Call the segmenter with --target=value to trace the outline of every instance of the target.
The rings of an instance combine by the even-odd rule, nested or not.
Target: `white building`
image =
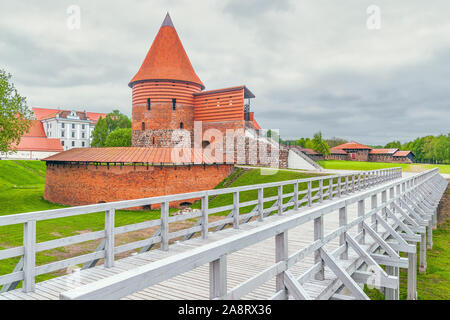
[[[46,109],[40,108],[33,108],[36,118],[42,122],[47,138],[55,138],[60,139],[62,147],[66,150],[77,148],[90,147],[92,139],[92,134],[96,123],[100,117],[106,118],[106,114],[102,113],[94,113],[83,111]]]

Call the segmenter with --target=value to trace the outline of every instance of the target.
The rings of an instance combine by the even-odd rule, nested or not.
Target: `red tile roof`
[[[393,149],[373,149],[368,153],[371,154],[393,154],[397,151],[399,150],[396,148]]]
[[[22,135],[24,136],[21,137],[41,137],[46,138],[46,134],[45,133],[42,122],[39,120],[32,120],[32,124],[28,132]]]
[[[393,156],[398,157],[405,157],[409,155],[410,153],[414,155],[415,154],[410,151],[398,151],[394,153]]]
[[[365,145],[361,144],[357,142],[348,142],[335,147],[333,148],[340,149],[365,149],[369,150],[373,148],[371,148]]]
[[[39,120],[48,119],[56,116],[57,114],[70,112],[70,110],[60,109],[39,108],[33,107],[33,111],[37,120]],[[101,117],[105,118],[107,114],[105,113],[86,112],[88,119],[96,123],[100,117]],[[77,113],[83,113],[85,112],[77,111]]]
[[[176,148],[158,148],[136,147],[112,147],[108,148],[76,148],[42,159],[45,161],[62,161],[85,162],[104,162],[129,163],[154,163],[173,164],[179,162],[183,162],[191,165],[196,159],[194,155],[199,157],[202,163],[215,163],[215,159],[210,158],[205,155],[201,155],[202,150],[188,149],[189,153],[183,156],[182,149]],[[172,154],[176,154],[177,151],[179,159],[172,159]],[[223,161],[219,162],[222,163],[225,161],[225,156],[223,156]]]
[[[56,152],[60,152],[64,150],[61,144],[60,139],[53,139],[42,137],[37,137],[23,136],[20,141],[19,145],[12,147],[15,149],[21,151],[39,151]]]
[[[347,155],[347,151],[346,153],[343,149],[339,149],[335,147],[334,147],[330,149],[330,153],[333,154],[338,154]]]
[[[139,70],[129,83],[129,86],[132,87],[134,83],[145,80],[176,80],[194,83],[200,85],[203,90],[204,85],[196,74],[186,53],[171,20],[168,13],[148,52]]]
[[[32,108],[34,113],[37,120],[40,120],[47,117],[52,114],[56,114],[58,112],[63,110],[56,109],[42,108],[33,107],[35,108]]]

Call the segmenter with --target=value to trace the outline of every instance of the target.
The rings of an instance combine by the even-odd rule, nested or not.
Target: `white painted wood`
[[[161,203],[161,211],[160,209],[161,215],[161,250],[166,251],[170,250],[169,249],[169,224],[168,220],[169,216],[169,202],[165,202]]]
[[[356,299],[365,300],[370,300],[367,296],[359,286],[343,268],[339,266],[332,256],[330,256],[322,247],[320,250],[320,254],[325,263],[336,275],[352,293]]]
[[[23,271],[24,275],[23,282],[23,292],[30,292],[34,291],[35,287],[35,260],[36,232],[36,220],[31,220],[24,224],[23,242],[24,252],[24,264]]]
[[[201,208],[202,216],[201,220],[202,230],[202,237],[203,239],[207,239],[208,235],[208,228],[209,230],[208,223],[208,195],[206,195],[202,197],[201,202]]]
[[[288,257],[288,235],[287,231],[284,232],[276,235],[275,238],[275,261],[276,263],[284,261],[286,261]],[[276,288],[275,286],[276,291],[285,290],[284,279],[284,273],[281,273],[276,276]],[[286,298],[287,300],[287,296],[286,294]]]
[[[287,289],[290,295],[291,295],[297,300],[311,300],[310,296],[308,294],[305,290],[295,278],[290,271],[287,271],[283,273],[284,277],[284,285]]]
[[[264,189],[262,188],[258,188],[258,219],[259,221],[263,221],[264,219],[264,215],[263,211],[264,207]],[[296,202],[298,206],[298,194],[296,197],[297,201]],[[299,184],[295,184],[293,185],[297,185]],[[297,191],[298,193],[298,190]]]
[[[114,266],[114,260],[115,236],[114,232],[115,224],[115,209],[110,209],[105,212],[105,263],[104,263],[106,268],[110,268]]]
[[[416,265],[417,261],[417,254],[415,253],[408,253],[408,264],[407,285],[407,299],[410,300],[416,300],[417,298],[417,269]]]
[[[323,240],[324,236],[324,231],[323,214],[315,219],[314,220],[314,241],[321,240]],[[318,250],[317,249],[314,255],[314,262],[316,263],[320,263],[321,265],[320,271],[316,273],[315,278],[317,280],[323,280],[324,278],[324,265],[322,257],[321,259],[320,251]]]
[[[348,245],[346,239],[346,233],[342,233],[339,237],[339,245],[341,246],[345,246],[345,250],[341,253],[340,258],[340,259],[344,260],[348,259]],[[347,208],[346,206],[339,209],[339,226],[342,227],[346,228],[347,226]]]
[[[223,254],[220,258],[210,262],[210,299],[212,299],[224,296],[227,292],[227,256]]]
[[[240,212],[239,211],[239,192],[233,192],[233,226],[235,229],[239,229],[239,216]]]

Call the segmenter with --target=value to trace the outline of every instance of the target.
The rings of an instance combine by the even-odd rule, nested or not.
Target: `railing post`
[[[341,178],[342,177],[338,176],[337,181],[337,191],[338,191],[337,193],[338,197],[341,197]]]
[[[432,249],[433,247],[433,240],[432,235],[433,231],[433,219],[431,219],[428,226],[427,227],[427,234],[428,238],[427,243],[427,249]]]
[[[417,254],[418,253],[414,252],[412,253],[408,253],[408,261],[407,282],[407,299],[410,300],[416,300],[417,298]]]
[[[329,181],[329,187],[328,191],[329,195],[329,200],[333,199],[333,178],[330,178]]]
[[[377,194],[375,194],[371,196],[371,209],[375,209],[377,206]],[[374,230],[377,231],[377,227],[378,223],[376,218],[374,213],[371,217],[372,224],[373,223],[375,223]]]
[[[363,199],[358,201],[357,213],[358,217],[363,217],[365,214],[365,200]],[[358,233],[361,233],[362,231],[362,236],[360,242],[362,244],[366,243],[365,242],[365,230],[363,227],[363,222],[360,222],[358,225]]]
[[[283,213],[283,196],[282,198],[283,190],[283,186],[281,185],[279,186],[278,187],[278,215],[282,215]]]
[[[311,207],[312,205],[312,182],[310,181],[308,181],[307,186],[307,190],[308,202],[308,206]]]
[[[427,248],[426,239],[426,233],[421,233],[421,239],[419,247],[419,272],[423,273],[426,272],[427,267],[426,256],[426,246]]]
[[[299,206],[298,205],[298,196],[299,194],[298,189],[298,185],[299,185],[297,181],[295,184],[294,182],[294,210],[297,210]]]
[[[235,229],[239,229],[239,193],[240,192],[236,191],[234,192],[233,193],[233,226]]]
[[[209,199],[208,194],[205,194],[202,198],[201,202],[202,218],[201,216],[202,222],[202,237],[203,239],[207,239],[208,235],[208,197]]]
[[[342,227],[346,227],[347,225],[347,206],[345,206],[339,209],[339,226]],[[341,246],[345,245],[345,249],[343,253],[340,256],[340,258],[345,260],[348,259],[348,246],[346,240],[346,233],[348,232],[345,232],[340,235],[339,245]]]
[[[263,188],[258,188],[258,219],[259,221],[263,221],[264,217],[263,210],[264,212],[264,208],[263,201],[264,195]],[[297,200],[298,202],[298,199]]]
[[[35,289],[35,258],[36,236],[36,220],[31,220],[24,223],[23,245],[24,247],[24,263],[23,270],[24,274],[23,285],[23,291],[27,293],[28,292],[33,292]]]
[[[166,251],[170,250],[169,249],[169,224],[168,220],[169,216],[169,202],[166,201],[161,203],[161,224],[160,228],[161,232],[161,250]]]
[[[323,181],[321,178],[319,181],[319,202],[323,202]]]
[[[321,240],[323,240],[324,234],[324,233],[323,215],[320,216],[314,219],[314,241]],[[322,259],[320,254],[320,250],[316,250],[314,254],[314,260],[315,264],[320,263],[321,265],[320,269],[315,275],[315,279],[318,280],[324,280],[324,263]]]
[[[288,232],[286,231],[281,233],[280,233],[275,236],[275,255],[276,263],[278,262],[287,260],[288,256]],[[276,292],[283,290],[285,291],[284,299],[288,299],[288,296],[285,288],[284,281],[284,272],[282,272],[276,276]]]
[[[382,204],[386,203],[387,201],[387,191],[385,190],[383,190],[381,194],[381,200]],[[381,216],[387,218],[387,211],[385,207],[384,209],[383,207]]]
[[[107,268],[112,268],[114,265],[114,260],[115,254],[114,256],[115,238],[114,232],[115,224],[115,209],[105,210],[105,251],[104,266]]]
[[[345,194],[348,195],[349,193],[349,177],[348,174],[345,178],[345,183],[346,187],[345,190]]]
[[[358,173],[357,189],[359,192],[361,189],[361,175],[362,174]]]
[[[356,182],[356,175],[354,174],[352,174],[352,190],[353,194],[355,192]]]
[[[210,262],[210,299],[218,298],[226,295],[227,291],[227,258],[225,254],[218,259]]]

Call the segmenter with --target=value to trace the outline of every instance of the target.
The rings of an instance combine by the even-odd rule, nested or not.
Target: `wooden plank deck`
[[[59,299],[60,293],[146,264],[225,238],[229,236],[250,230],[268,222],[282,219],[293,214],[301,215],[301,209],[297,212],[290,212],[282,216],[275,215],[267,218],[262,222],[256,221],[240,225],[240,229],[227,228],[221,231],[208,234],[208,239],[194,238],[186,241],[174,243],[169,247],[169,251],[163,251],[158,249],[117,260],[112,268],[106,268],[102,265],[37,283],[35,292],[29,293],[23,293],[21,288],[0,294],[0,299],[12,300],[25,299],[38,300]],[[133,300],[174,299],[209,299],[209,263],[130,295],[122,299]],[[273,238],[262,241],[227,256],[227,289],[230,290],[267,268],[273,265],[275,258],[275,242]],[[305,247],[314,241],[312,220],[289,231],[288,238],[288,251],[289,255]],[[325,271],[325,281],[310,280],[302,286],[313,299],[319,296],[337,277],[326,266]],[[269,299],[275,292],[275,277],[245,296],[241,299]],[[299,277],[314,265],[314,256],[311,254],[289,269],[295,277]],[[326,235],[339,227],[339,214],[337,210],[327,215],[324,221]],[[348,206],[348,221],[352,221],[357,215],[357,204]],[[330,252],[339,246],[339,237],[324,246],[326,250]],[[359,256],[349,248],[349,258],[352,262]],[[370,210],[370,201],[365,201],[366,211]],[[356,227],[349,232],[350,236],[356,234]]]

